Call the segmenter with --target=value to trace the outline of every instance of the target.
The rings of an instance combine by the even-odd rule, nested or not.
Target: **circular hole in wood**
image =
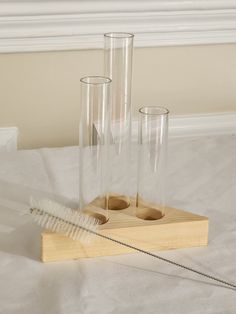
[[[111,210],[120,210],[128,208],[130,205],[130,203],[128,197],[124,196],[110,196],[109,199],[108,204],[108,208]]]
[[[156,220],[161,219],[164,215],[161,211],[156,209],[150,208],[137,208],[136,211],[136,216],[141,219],[146,220]]]
[[[104,224],[109,220],[105,217],[107,216],[102,215],[102,214],[90,211],[85,211],[87,215],[91,216],[98,220],[98,224],[100,225]]]

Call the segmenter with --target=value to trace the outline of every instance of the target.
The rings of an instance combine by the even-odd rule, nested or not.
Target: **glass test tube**
[[[112,78],[111,127],[111,135],[110,156],[112,161],[111,170],[111,185],[109,203],[109,209],[122,209],[128,207],[130,202],[128,195],[129,191],[130,165],[131,124],[131,91],[132,69],[133,43],[134,34],[124,33],[108,33],[104,35],[105,69],[105,76]]]
[[[111,79],[106,77],[94,76],[81,78],[81,110],[79,136],[80,151],[79,170],[79,194],[80,210],[86,210],[93,211],[93,207],[97,211],[99,207],[103,208],[102,213],[108,221],[108,202],[109,172],[110,171],[108,153],[109,140],[110,108],[110,99]],[[94,202],[99,206],[93,206]]]
[[[161,218],[164,214],[165,206],[165,183],[166,167],[167,151],[168,129],[168,116],[169,112],[167,108],[152,106],[149,106],[139,109],[139,127],[138,176],[137,194],[136,203],[136,214],[140,219],[153,220]]]

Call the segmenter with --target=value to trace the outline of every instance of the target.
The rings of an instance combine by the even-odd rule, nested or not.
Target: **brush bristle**
[[[41,200],[39,201],[32,198],[30,201],[31,209],[31,213],[34,219],[34,221],[44,228],[55,232],[63,234],[74,240],[79,240],[82,242],[87,242],[91,237],[94,232],[96,233],[98,227],[99,221],[93,217],[85,214],[82,212],[74,210],[70,208],[66,207],[51,200]]]

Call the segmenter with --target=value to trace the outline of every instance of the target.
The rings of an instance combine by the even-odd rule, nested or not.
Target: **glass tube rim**
[[[139,113],[143,115],[150,116],[160,116],[167,115],[169,114],[169,110],[165,107],[161,106],[144,106],[140,108],[139,109]],[[148,112],[144,110],[148,110],[146,109],[151,110],[155,112]]]
[[[105,33],[104,36],[105,37],[109,38],[122,39],[133,38],[134,36],[135,35],[131,33],[121,32],[107,32],[109,33]]]
[[[101,76],[85,76],[80,79],[80,82],[88,85],[99,85],[108,84],[112,82],[112,81],[109,77]],[[90,81],[88,80],[92,79],[95,81]]]

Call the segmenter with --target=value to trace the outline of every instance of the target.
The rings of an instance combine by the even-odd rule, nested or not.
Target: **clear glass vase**
[[[125,33],[108,33],[104,35],[105,69],[105,76],[112,79],[112,91],[111,114],[111,134],[110,157],[112,161],[111,170],[111,182],[109,204],[109,209],[122,209],[128,207],[130,203],[129,196],[128,197],[130,175],[131,133],[131,91],[132,69],[133,43],[134,34]]]
[[[110,124],[110,110],[111,80],[110,78],[97,76],[89,76],[81,79],[81,109],[79,135],[80,155],[79,166],[79,195],[80,209],[82,210],[98,212],[98,208],[102,208],[101,214],[108,220],[108,191],[110,184],[109,148]],[[105,220],[103,218],[98,216],[101,220]]]
[[[139,110],[139,130],[138,153],[138,179],[136,205],[136,214],[140,219],[153,220],[161,218],[164,214],[165,210],[165,185],[166,169],[167,151],[168,129],[168,116],[169,112],[166,108],[154,106],[149,106],[143,107]]]

